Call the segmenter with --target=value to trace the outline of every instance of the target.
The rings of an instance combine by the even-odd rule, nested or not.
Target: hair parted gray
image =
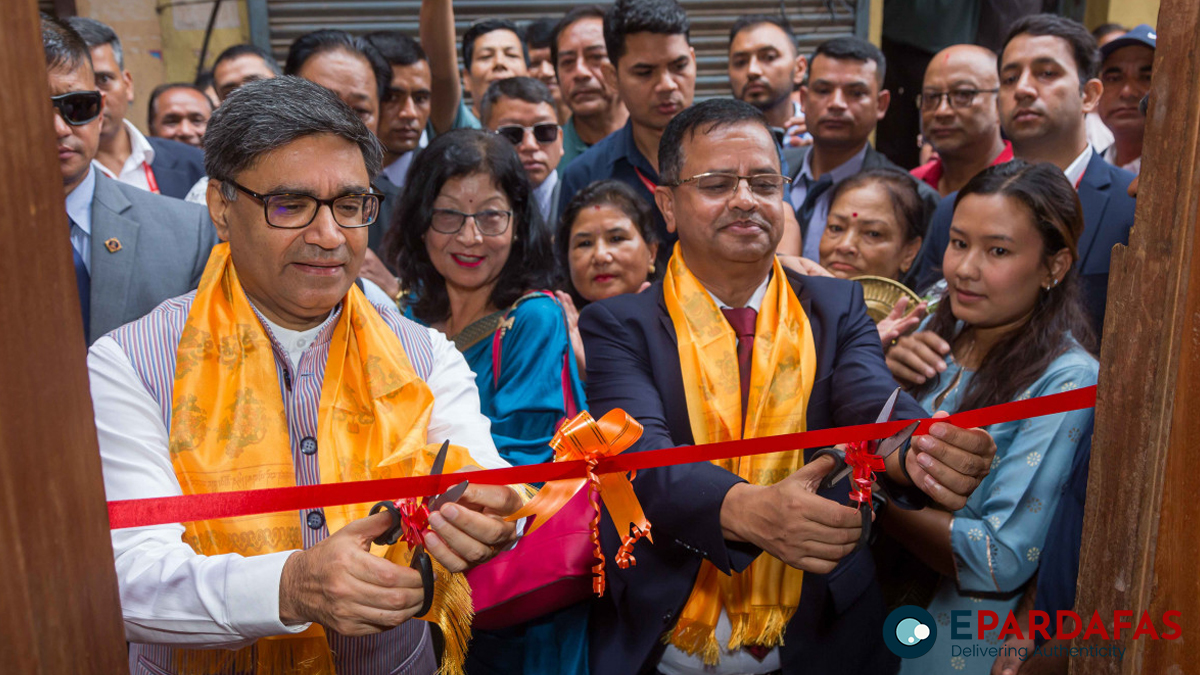
[[[294,75],[275,78],[250,82],[231,93],[214,112],[209,122],[203,141],[206,172],[210,179],[222,182],[222,192],[227,199],[235,199],[236,189],[225,181],[234,180],[237,174],[255,164],[261,156],[303,137],[321,134],[332,134],[359,145],[368,174],[372,180],[380,173],[382,161],[382,148],[375,136],[349,107],[330,90]]]

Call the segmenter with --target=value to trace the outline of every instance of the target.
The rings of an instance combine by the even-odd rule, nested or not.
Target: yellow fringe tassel
[[[423,619],[437,624],[443,633],[445,645],[438,675],[465,675],[464,664],[468,646],[471,636],[471,625],[474,614],[470,587],[464,574],[450,573],[435,559],[433,561],[436,581],[432,608]]]

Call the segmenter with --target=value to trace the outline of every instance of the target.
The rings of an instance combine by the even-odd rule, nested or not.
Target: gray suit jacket
[[[216,232],[205,207],[152,193],[116,181],[97,171],[91,223],[90,324],[87,331],[88,345],[113,329],[142,317],[164,301],[196,289],[212,247],[218,242]]]
[[[914,179],[919,194],[925,206],[925,217],[924,230],[927,232],[930,221],[941,200],[940,194],[933,188],[923,181]],[[794,184],[798,179],[805,158],[812,146],[786,147],[782,153]],[[863,170],[879,168],[888,168],[907,173],[868,143],[863,163]],[[802,223],[801,232],[802,238],[805,228]],[[799,209],[800,205],[795,203],[794,208]]]

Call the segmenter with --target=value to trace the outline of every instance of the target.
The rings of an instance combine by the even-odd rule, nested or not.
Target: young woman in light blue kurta
[[[1079,295],[1076,246],[1084,225],[1078,199],[1061,170],[1049,164],[1029,165],[1019,160],[985,170],[964,187],[956,200],[950,243],[942,262],[948,289],[934,315],[921,327],[950,344],[945,370],[912,388],[912,393],[927,410],[955,412],[1095,385],[1099,364],[1089,351],[1093,340]],[[998,628],[985,633],[983,641],[951,637],[951,612],[966,610],[966,617],[958,620],[974,637],[979,610],[996,612],[1001,627],[1035,573],[1045,537],[1082,434],[1092,418],[1091,409],[989,426],[998,449],[990,472],[962,509],[949,513],[931,508],[913,512],[890,509],[883,526],[921,560],[942,575],[928,609],[938,625],[937,641],[922,658],[904,660],[900,673],[989,673],[996,654],[986,655],[987,648],[1002,646]],[[893,373],[911,383],[915,381],[903,358],[892,357]]]
[[[438,136],[416,157],[386,245],[385,258],[393,262],[408,293],[404,302],[407,315],[440,330],[453,340],[475,373],[483,413],[491,420],[493,437],[501,456],[514,465],[548,462],[553,454],[548,443],[569,410],[585,408],[584,394],[572,350],[564,313],[556,301],[541,290],[552,288],[554,263],[549,238],[535,223],[538,216],[527,176],[513,145],[499,135],[463,128]],[[512,628],[495,631],[475,630],[466,665],[469,675],[587,675],[587,604],[580,604]]]

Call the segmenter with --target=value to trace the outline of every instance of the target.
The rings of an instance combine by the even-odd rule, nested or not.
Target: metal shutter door
[[[266,0],[271,48],[282,64],[289,44],[298,36],[322,28],[336,28],[359,34],[377,30],[399,30],[416,37],[420,0]],[[729,95],[727,68],[728,32],[738,15],[755,13],[778,14],[781,2],[773,0],[682,0],[691,21],[691,39],[697,55],[698,71],[696,96],[700,98]],[[834,36],[855,34],[857,5],[866,10],[870,0],[787,0],[786,5],[788,18],[798,38],[801,53],[810,53],[819,42]],[[517,2],[494,0],[456,0],[454,4],[459,37],[473,21],[484,18],[508,18],[520,24],[544,16],[558,17],[579,3],[556,0],[524,0]],[[830,6],[836,10],[832,18]]]

